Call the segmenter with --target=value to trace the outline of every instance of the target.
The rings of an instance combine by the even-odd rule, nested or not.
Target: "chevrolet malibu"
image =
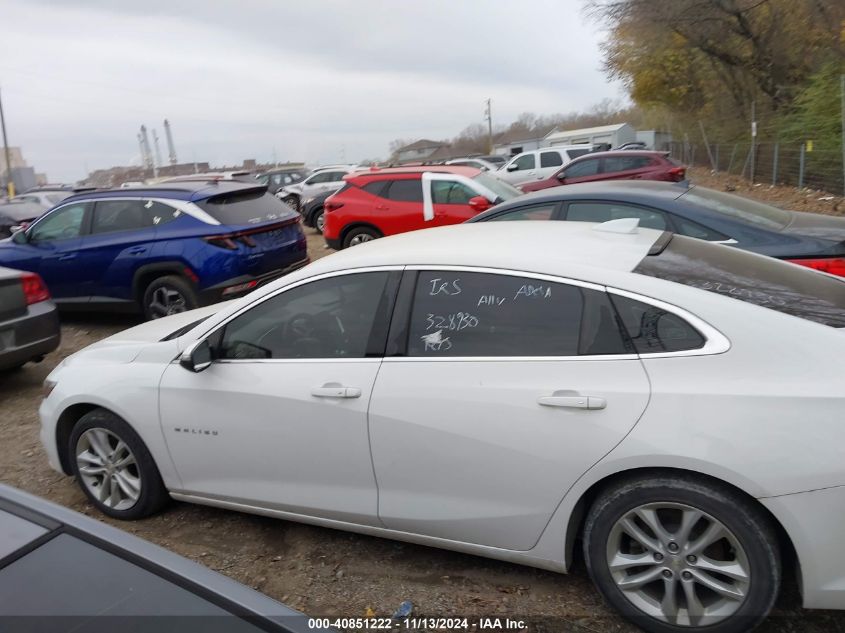
[[[845,283],[833,276],[737,249],[637,226],[636,218],[603,223],[496,223],[454,226],[404,234],[326,257],[239,300],[137,326],[69,357],[46,379],[41,437],[53,468],[75,478],[92,503],[108,516],[133,520],[160,510],[169,498],[436,546],[565,573],[580,541],[590,575],[607,601],[648,631],[743,631],[762,621],[778,596],[784,566],[796,559],[806,608],[845,608],[845,473],[841,358],[845,355]]]

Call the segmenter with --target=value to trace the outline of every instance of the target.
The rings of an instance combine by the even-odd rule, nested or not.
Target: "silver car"
[[[298,210],[302,201],[326,192],[339,190],[344,184],[343,177],[357,169],[357,166],[335,166],[328,168],[318,168],[302,181],[282,187],[275,195],[281,199],[293,209]]]

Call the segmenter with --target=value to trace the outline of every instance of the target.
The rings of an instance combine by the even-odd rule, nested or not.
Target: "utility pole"
[[[485,117],[488,123],[488,149],[490,154],[494,153],[493,152],[493,144],[492,121],[492,111],[491,100],[489,97],[486,101]]]
[[[753,100],[751,106],[751,141],[750,164],[750,179],[752,184],[754,183],[755,173],[755,148],[757,132],[757,122],[755,116],[756,101]]]
[[[845,195],[845,74],[840,74],[840,81],[841,103],[841,135],[842,155],[843,163],[842,167],[843,181],[843,195]]]
[[[12,170],[9,144],[7,138],[4,116],[2,106],[2,99],[0,96],[0,126],[2,129],[3,142],[5,150],[6,176],[6,184],[8,196],[10,198],[14,197],[15,193],[14,182],[12,176]]]

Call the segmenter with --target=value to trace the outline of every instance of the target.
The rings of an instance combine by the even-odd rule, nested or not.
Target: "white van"
[[[594,146],[590,144],[579,144],[542,148],[521,153],[515,156],[500,169],[494,172],[495,176],[513,185],[518,185],[529,181],[545,179],[577,157],[593,151]]]

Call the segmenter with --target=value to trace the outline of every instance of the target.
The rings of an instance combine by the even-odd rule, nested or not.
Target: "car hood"
[[[838,242],[845,241],[845,217],[827,215],[797,211],[790,211],[792,218],[788,225],[782,229],[783,233],[792,234],[829,240]]]
[[[303,185],[300,183],[295,183],[282,187],[279,191],[279,193],[287,194],[294,193],[298,194],[302,193],[303,189]]]

